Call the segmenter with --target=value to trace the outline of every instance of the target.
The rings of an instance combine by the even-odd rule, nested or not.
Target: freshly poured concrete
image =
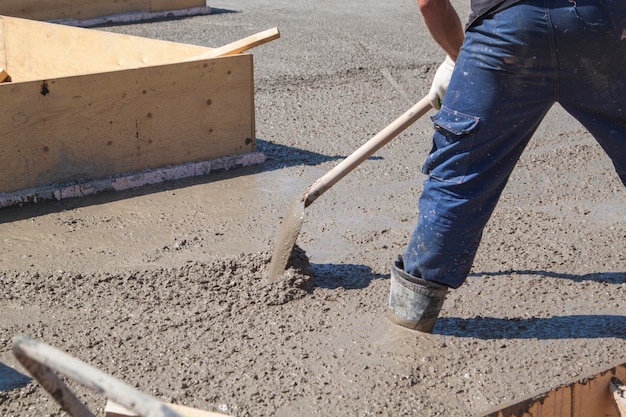
[[[426,94],[434,71],[443,56],[427,35],[414,2],[281,2],[247,1],[211,3],[223,14],[103,29],[215,47],[270,27],[280,27],[282,38],[254,50],[258,149],[269,158],[263,165],[129,191],[0,211],[0,362],[23,373],[10,352],[11,337],[23,333],[49,343],[163,400],[239,416],[364,416],[368,415],[471,416],[501,403],[522,398],[626,360],[626,193],[609,161],[592,137],[558,106],[550,112],[521,159],[486,230],[471,276],[463,287],[449,294],[433,335],[416,334],[391,325],[385,318],[390,264],[403,249],[413,228],[422,181],[421,165],[430,148],[431,124],[426,116],[349,175],[307,208],[297,243],[307,253],[313,273],[313,288],[305,291],[306,276],[292,275],[272,287],[264,279],[278,229],[290,203],[316,180]],[[0,414],[8,416],[61,415],[54,401],[36,384],[0,393]],[[104,399],[78,387],[92,411],[104,408]],[[455,2],[466,17],[467,3]]]

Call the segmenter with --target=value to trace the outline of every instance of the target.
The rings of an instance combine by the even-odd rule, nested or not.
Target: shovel
[[[285,271],[290,256],[293,250],[303,222],[305,208],[310,205],[327,190],[365,160],[428,112],[431,107],[428,97],[425,97],[369,140],[354,152],[310,186],[303,196],[294,200],[290,205],[284,220],[279,229],[278,237],[270,263],[268,277],[270,282],[275,282]]]
[[[185,61],[192,61],[208,59],[232,55],[239,54],[257,46],[267,43],[280,37],[280,33],[278,28],[274,27],[228,44],[189,58]]]

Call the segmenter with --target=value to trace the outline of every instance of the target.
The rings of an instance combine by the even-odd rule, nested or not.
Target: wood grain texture
[[[84,19],[121,13],[139,11],[152,11],[175,10],[192,7],[206,7],[206,0],[0,0],[0,14],[37,20],[70,19]]]
[[[97,30],[72,27],[63,25],[2,16],[0,20],[0,25],[4,29],[0,31],[4,45],[4,57],[5,63],[2,67],[11,75],[14,82],[39,80],[120,70],[175,63],[214,50],[210,48],[120,34],[116,34]]]
[[[183,9],[195,7],[203,7],[208,6],[207,1],[203,0],[150,0],[150,6],[149,11],[161,11]]]
[[[174,164],[215,159],[223,156],[247,153],[255,150],[253,71],[252,55],[239,55],[230,57],[68,77],[0,84],[0,101],[12,104],[0,113],[0,132],[3,148],[0,158],[0,193],[80,179],[87,180]]]
[[[621,417],[612,399],[609,386],[612,377],[617,377],[623,380],[626,376],[626,362],[593,374],[588,377],[555,388],[545,393],[541,393],[513,403],[504,405],[477,417]]]
[[[619,417],[626,417],[626,385],[623,381],[615,377],[611,379],[610,386],[611,394],[614,401],[615,405],[619,412]]]
[[[7,65],[6,60],[6,49],[5,45],[4,24],[4,20],[0,18],[0,67],[6,69]]]

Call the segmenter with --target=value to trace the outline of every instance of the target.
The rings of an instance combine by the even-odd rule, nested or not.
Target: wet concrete
[[[403,250],[414,225],[422,180],[421,165],[430,147],[431,123],[426,116],[307,207],[297,243],[306,252],[314,276],[312,289],[303,289],[297,274],[271,287],[264,278],[278,230],[291,201],[425,94],[442,55],[424,30],[414,2],[284,2],[248,0],[211,2],[221,12],[210,16],[103,28],[112,31],[216,47],[277,25],[283,37],[255,50],[257,146],[269,158],[263,165],[139,189],[0,211],[0,362],[21,372],[10,352],[11,337],[24,333],[56,346],[161,399],[238,416],[277,415],[387,415],[470,416],[496,405],[533,394],[626,360],[623,353],[626,346],[626,194],[607,158],[591,136],[558,106],[551,111],[526,150],[488,227],[468,283],[449,294],[433,335],[420,335],[395,327],[385,320],[390,262]],[[8,416],[61,415],[54,403],[35,383],[24,388],[0,392],[0,414]],[[78,388],[92,409],[104,406],[104,399]],[[466,16],[468,3],[457,1],[460,11]]]

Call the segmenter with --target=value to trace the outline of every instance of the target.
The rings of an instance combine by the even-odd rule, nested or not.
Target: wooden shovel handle
[[[271,41],[280,37],[280,33],[278,28],[272,28],[267,30],[266,30],[236,41],[201,54],[188,59],[185,61],[193,61],[213,58],[231,55],[238,54],[252,48]]]
[[[431,109],[431,104],[426,96],[417,103],[402,115],[369,140],[354,152],[327,173],[312,184],[304,195],[305,207],[308,207],[312,203],[327,190],[365,160],[411,125]]]

